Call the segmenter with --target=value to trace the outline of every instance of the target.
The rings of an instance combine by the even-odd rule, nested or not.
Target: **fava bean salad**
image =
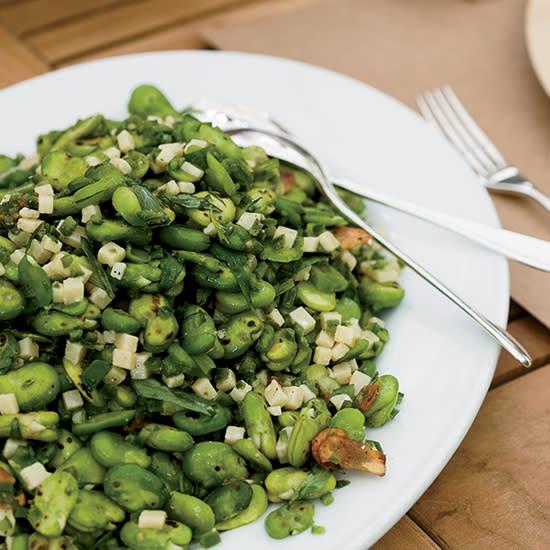
[[[177,112],[158,89],[145,84],[132,91],[126,120],[116,122],[98,114],[78,121],[72,127],[39,136],[34,156],[0,157],[0,522],[1,548],[9,550],[183,550],[195,543],[207,549],[221,541],[221,533],[263,518],[268,535],[278,539],[308,530],[321,534],[323,527],[314,524],[314,503],[330,504],[333,491],[347,483],[333,473],[352,469],[384,476],[385,456],[373,430],[393,418],[402,397],[395,376],[377,373],[376,360],[390,337],[377,312],[398,305],[404,292],[396,281],[402,267],[361,230],[351,226],[322,198],[310,174],[268,156],[261,147],[239,147],[222,130],[200,121],[188,111]],[[360,213],[362,201],[347,193],[343,198]]]

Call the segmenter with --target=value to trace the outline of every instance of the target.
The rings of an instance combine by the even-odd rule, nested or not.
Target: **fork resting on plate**
[[[530,197],[550,212],[550,198],[537,188],[524,176],[520,172],[518,168],[506,161],[502,155],[480,127],[476,123],[456,96],[451,87],[447,85],[427,92],[417,97],[417,104],[424,118],[435,125],[447,137],[482,180],[485,186],[489,190]]]

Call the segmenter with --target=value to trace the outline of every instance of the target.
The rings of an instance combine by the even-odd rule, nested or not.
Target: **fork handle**
[[[522,181],[505,181],[501,182],[489,181],[484,181],[487,190],[508,194],[522,195],[533,199],[549,212],[550,212],[550,197],[542,192],[534,186],[531,182],[526,180]]]
[[[511,259],[544,271],[550,271],[550,242],[526,235],[499,228],[491,227],[427,208],[393,197],[384,194],[352,181],[341,178],[330,177],[334,184],[365,198],[419,218],[449,230],[453,231]]]

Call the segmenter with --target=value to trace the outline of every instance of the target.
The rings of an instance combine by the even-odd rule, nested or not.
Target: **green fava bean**
[[[41,167],[42,174],[51,184],[55,191],[61,191],[67,186],[69,182],[78,177],[83,176],[88,168],[88,165],[85,159],[73,156],[67,152],[59,151],[55,151],[44,156]]]
[[[366,276],[361,279],[358,289],[359,295],[362,301],[371,307],[372,311],[376,312],[382,309],[397,306],[402,300],[404,296],[404,289],[396,282],[391,282],[383,283],[377,282]]]
[[[23,312],[25,305],[25,299],[21,292],[9,281],[4,278],[0,279],[0,321],[10,320],[18,316]]]
[[[166,311],[160,310],[158,315],[147,322],[146,328],[143,332],[143,345],[144,349],[153,353],[158,353],[167,349],[175,338],[178,332],[179,326],[175,316],[171,313]]]
[[[144,328],[147,325],[148,321],[155,319],[158,315],[158,311],[162,308],[170,308],[170,303],[162,294],[143,294],[142,295],[132,299],[129,304],[128,311],[129,315],[138,320]]]
[[[59,376],[55,368],[46,363],[40,362],[31,362],[16,370],[10,371],[5,374],[0,376],[0,394],[5,393],[15,393],[20,409],[24,412],[43,409],[49,403],[57,397],[60,386]]]
[[[150,164],[149,160],[146,155],[136,150],[132,150],[122,157],[131,166],[132,170],[130,175],[134,178],[138,179],[142,179],[150,168]]]
[[[133,90],[128,105],[128,111],[132,114],[138,115],[145,120],[150,114],[162,118],[172,116],[179,120],[183,116],[175,110],[162,92],[152,85],[140,85]]]
[[[124,310],[108,307],[103,310],[101,317],[101,324],[105,330],[133,334],[137,333],[141,328],[141,323]]]
[[[237,191],[236,186],[231,177],[224,167],[211,153],[207,153],[206,158],[208,166],[205,175],[205,180],[209,187],[226,195],[232,197]]]
[[[21,259],[18,265],[18,271],[19,279],[24,296],[32,302],[37,307],[44,307],[50,304],[52,300],[52,286],[50,278],[44,270],[30,254],[26,254]]]
[[[271,472],[273,468],[271,463],[268,458],[264,455],[250,439],[242,439],[232,443],[232,448],[250,464],[255,470],[263,472]]]
[[[205,502],[211,507],[214,512],[216,522],[226,521],[233,518],[239,513],[249,506],[252,496],[252,490],[249,484],[245,481],[238,480],[217,488],[205,498]]]
[[[96,461],[92,454],[91,450],[87,447],[83,447],[78,449],[65,461],[61,464],[60,469],[67,471],[76,478],[80,485],[93,484],[98,484],[103,483],[106,471],[104,467]]]
[[[244,459],[237,454],[230,446],[222,442],[210,441],[204,441],[196,444],[183,455],[182,462],[183,471],[192,481],[201,485],[207,489],[219,486],[225,482],[232,479],[244,479],[248,478],[248,471]]]
[[[265,490],[259,485],[254,484],[251,486],[252,492],[252,498],[247,508],[235,516],[234,518],[222,521],[216,523],[216,530],[223,531],[233,529],[250,523],[256,520],[266,511],[268,504],[267,496]]]
[[[266,517],[264,524],[268,535],[276,539],[282,539],[292,535],[298,534],[313,526],[314,504],[309,501],[297,501],[283,505],[272,512]]]
[[[361,411],[352,407],[344,408],[336,412],[334,416],[330,420],[328,426],[330,428],[342,428],[350,438],[358,441],[363,442],[365,438],[365,417]]]
[[[285,427],[294,426],[297,420],[299,415],[299,411],[293,411],[289,410],[287,411],[283,411],[281,415],[277,419],[280,426]]]
[[[176,521],[169,521],[161,529],[147,528],[140,528],[135,520],[124,524],[120,532],[120,537],[123,543],[131,550],[184,550],[191,541],[192,535],[191,529],[187,526]]]
[[[36,531],[45,536],[60,536],[63,532],[70,513],[76,503],[79,491],[77,481],[72,475],[65,471],[58,470],[49,476],[36,488],[34,501],[29,510],[27,518],[29,522]]]
[[[131,243],[140,246],[145,246],[149,244],[152,238],[152,230],[144,227],[136,227],[129,224],[122,220],[108,219],[102,218],[99,220],[92,219],[86,223],[85,228],[86,233],[89,238],[97,242],[110,242],[110,241]]]
[[[266,355],[270,362],[268,364],[270,370],[279,371],[287,367],[292,363],[297,352],[298,346],[295,339],[295,331],[289,328],[284,328],[276,331],[274,340],[269,350],[267,350]]]
[[[335,309],[336,312],[340,313],[343,324],[351,318],[360,319],[362,314],[361,306],[354,300],[348,297],[344,297],[337,301]]]
[[[76,502],[69,516],[68,521],[70,526],[80,531],[88,533],[95,532],[99,530],[104,531],[108,529],[111,523],[117,523],[122,522],[125,518],[125,512],[122,508],[99,491],[80,489]]]
[[[109,469],[106,474],[103,484],[105,494],[129,512],[136,512],[145,509],[162,509],[164,506],[168,497],[168,492],[164,484],[161,479],[151,472],[135,464],[119,464]]]
[[[257,448],[267,457],[272,460],[277,459],[276,444],[276,435],[271,415],[267,410],[266,404],[262,396],[250,390],[246,395],[242,402],[241,409],[248,435]]]
[[[7,331],[0,332],[0,374],[5,373],[10,367],[19,354],[19,350],[18,341],[12,333]]]
[[[117,170],[115,169],[100,179],[76,191],[73,196],[74,202],[79,209],[83,209],[87,206],[101,204],[110,200],[116,189],[124,184],[124,176]]]
[[[194,496],[177,492],[171,492],[166,508],[168,517],[190,527],[195,537],[204,533],[211,531],[214,527],[216,522],[213,510],[209,505],[202,500]]]
[[[154,423],[148,423],[139,433],[138,438],[146,445],[155,449],[170,452],[183,452],[189,449],[194,443],[193,437],[185,431],[170,426]]]
[[[45,550],[79,550],[73,543],[70,537],[61,536],[59,537],[47,537],[36,532],[34,532],[29,535],[18,535],[14,538],[14,542],[11,550],[26,550],[30,549]],[[20,546],[16,546],[19,542]]]
[[[397,379],[391,375],[382,375],[375,382],[378,386],[378,393],[372,406],[362,413],[365,415],[367,425],[371,427],[378,427],[383,425],[390,419],[399,395],[399,384]]]
[[[84,316],[77,317],[57,311],[51,311],[41,310],[34,318],[32,324],[34,329],[41,335],[54,337],[68,335],[72,330],[80,329],[92,324],[89,328],[93,328],[96,323],[93,319],[88,321]]]
[[[201,414],[191,411],[184,410],[174,413],[172,419],[177,428],[186,432],[193,436],[200,436],[222,430],[228,425],[231,419],[231,413],[228,409],[213,402],[212,406],[215,410],[214,415],[210,416]]]
[[[82,447],[82,441],[67,430],[61,429],[59,432],[59,436],[57,440],[57,452],[50,460],[48,464],[50,468],[56,469],[78,450]]]
[[[336,294],[332,292],[323,292],[319,290],[311,283],[307,281],[299,283],[297,287],[297,296],[305,305],[317,311],[333,311],[336,305]]]
[[[0,436],[5,438],[14,437],[17,439],[30,439],[47,442],[56,441],[58,435],[57,431],[59,420],[59,415],[53,411],[40,411],[36,412],[12,414],[4,414],[0,415]]]
[[[247,210],[259,213],[266,215],[270,215],[275,209],[276,193],[270,189],[266,188],[254,188],[247,191],[246,196]]]
[[[85,315],[88,309],[89,304],[88,300],[85,298],[79,301],[69,304],[55,303],[51,305],[51,308],[64,314],[73,316],[78,317]]]
[[[225,290],[232,291],[239,288],[235,276],[228,267],[222,264],[217,270],[213,271],[199,265],[193,266],[192,271],[193,276],[199,285],[208,288],[212,288],[218,290]]]
[[[307,472],[293,467],[283,467],[274,470],[267,476],[264,482],[265,487],[268,493],[269,499],[275,502],[279,502],[283,500],[290,500],[293,496],[296,490],[307,477]]]
[[[113,432],[104,431],[93,434],[90,440],[90,449],[95,460],[105,467],[109,468],[118,464],[137,464],[144,468],[150,467],[151,459],[146,450],[135,446],[126,441],[122,436]]]
[[[168,226],[161,228],[158,234],[159,240],[170,248],[201,252],[206,250],[210,247],[211,241],[210,237],[202,231],[180,224],[172,224]]]
[[[192,195],[200,199],[205,199],[214,207],[208,210],[192,209],[187,209],[187,213],[191,220],[203,227],[207,226],[212,222],[211,213],[215,221],[221,224],[226,224],[232,222],[236,214],[236,209],[235,205],[231,199],[227,197],[223,197],[217,194],[206,191],[202,191]]]
[[[220,291],[216,293],[217,309],[222,312],[228,314],[235,314],[245,311],[250,308],[245,297],[242,293],[232,293],[225,291]],[[271,284],[266,281],[260,281],[255,289],[250,292],[250,299],[254,308],[260,309],[264,309],[271,307],[276,296],[275,289]]]
[[[313,265],[310,271],[310,279],[313,285],[322,292],[329,292],[327,293],[344,291],[348,286],[348,282],[344,276],[335,268],[327,263],[325,264],[319,264]]]
[[[183,474],[180,464],[175,460],[171,459],[170,455],[166,453],[158,451],[153,453],[151,459],[151,464],[149,469],[163,481],[169,491],[178,491],[186,493],[190,493],[193,491],[193,487],[191,483]]]
[[[89,435],[98,431],[111,428],[125,425],[132,420],[136,413],[135,409],[131,409],[127,410],[115,411],[100,414],[87,418],[85,422],[78,424],[73,423],[73,433],[80,436]]]
[[[298,419],[292,431],[288,444],[288,460],[291,465],[298,468],[302,466],[310,455],[311,443],[315,436],[327,426],[331,416],[328,410],[326,403],[323,399],[315,398],[307,402],[305,406],[301,409]]]
[[[263,323],[257,315],[253,313],[241,313],[232,317],[220,326],[220,333],[224,335],[219,338],[224,348],[224,359],[233,359],[242,356],[254,343],[261,335],[263,328]]]
[[[188,353],[193,355],[206,353],[213,347],[216,340],[216,328],[212,318],[202,307],[195,305],[186,305],[183,309],[183,319],[181,328],[182,346]]]

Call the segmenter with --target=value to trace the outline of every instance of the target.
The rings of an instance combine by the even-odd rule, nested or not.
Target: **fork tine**
[[[504,169],[508,164],[502,155],[481,128],[477,124],[465,108],[449,85],[444,85],[441,89],[441,93],[446,99],[461,122],[464,127],[484,150],[494,163],[497,169]]]
[[[449,119],[448,115],[437,100],[434,92],[427,91],[421,96],[417,96],[417,103],[421,112],[426,119],[437,126],[440,130],[463,156],[477,174],[483,176],[487,176],[489,170],[493,168],[492,165],[488,166],[478,158],[466,143],[464,137],[456,130],[456,124]]]

